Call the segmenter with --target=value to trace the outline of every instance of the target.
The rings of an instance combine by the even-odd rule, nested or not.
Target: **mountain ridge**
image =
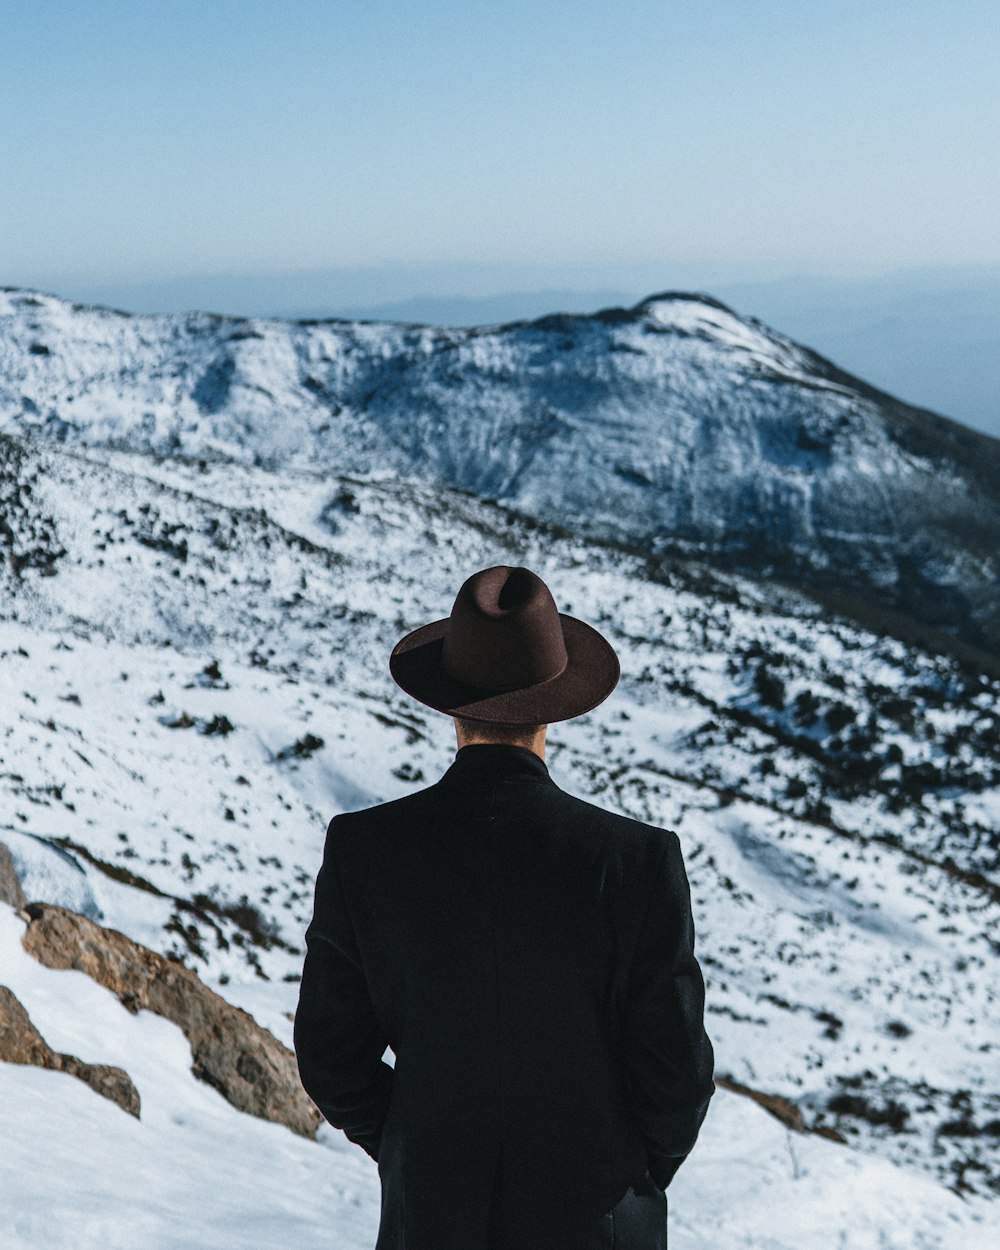
[[[704,294],[663,292],[634,306],[467,330],[347,321],[268,321],[203,314],[143,316],[79,307],[33,292],[0,294],[0,428],[72,442],[164,454],[367,473],[379,469],[474,493],[545,520],[571,524],[589,537],[617,539],[653,553],[696,554],[719,566],[821,592],[849,588],[871,606],[891,609],[990,654],[1000,643],[1000,441],[885,395],[812,352]]]

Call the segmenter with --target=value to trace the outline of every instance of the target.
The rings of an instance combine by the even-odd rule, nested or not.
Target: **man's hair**
[[[533,725],[499,724],[455,718],[463,736],[487,743],[529,746],[543,726]]]

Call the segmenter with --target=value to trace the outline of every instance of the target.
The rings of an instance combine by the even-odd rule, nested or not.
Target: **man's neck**
[[[473,734],[467,735],[456,723],[456,733],[458,748],[471,745],[502,745],[517,746],[530,750],[544,761],[545,757],[546,734],[547,726],[543,724],[532,737],[501,739],[494,737],[479,737]]]

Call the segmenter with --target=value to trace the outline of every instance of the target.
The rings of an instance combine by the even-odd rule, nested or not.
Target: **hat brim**
[[[418,628],[399,641],[389,657],[390,674],[399,686],[414,698],[437,711],[470,720],[498,724],[543,724],[569,719],[593,709],[609,696],[619,681],[620,667],[616,653],[599,632],[581,620],[559,613],[568,659],[564,672],[546,681],[516,690],[500,692],[468,686],[449,676],[442,666],[443,642],[450,620],[446,618]]]

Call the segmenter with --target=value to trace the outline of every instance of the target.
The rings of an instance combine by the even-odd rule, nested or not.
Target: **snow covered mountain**
[[[599,626],[622,656],[623,682],[607,705],[552,731],[549,761],[555,780],[575,794],[678,831],[689,868],[719,1076],[768,1096],[797,1133],[740,1093],[721,1090],[701,1144],[672,1187],[672,1246],[749,1249],[985,1247],[1000,1182],[997,954],[1000,950],[1000,680],[977,666],[873,634],[798,593],[711,566],[714,559],[650,552],[527,516],[528,495],[504,506],[440,484],[444,469],[413,464],[365,412],[349,412],[326,443],[296,408],[185,407],[188,382],[145,375],[172,322],[191,353],[199,339],[185,318],[139,319],[7,296],[93,337],[92,360],[119,331],[148,336],[129,377],[105,378],[101,403],[76,372],[73,429],[23,407],[0,437],[0,826],[28,898],[63,904],[181,961],[287,1043],[314,877],[329,816],[423,786],[447,767],[453,749],[449,722],[409,701],[389,680],[386,655],[404,630],[446,613],[462,577],[491,563],[528,564],[548,581],[561,607]],[[0,1223],[15,1250],[65,1242],[89,1250],[328,1245],[332,1210],[344,1250],[370,1245],[378,1214],[375,1170],[330,1131],[315,1143],[242,1115],[194,1079],[179,1030],[146,1012],[129,1019],[114,997],[79,974],[37,967],[20,948],[21,919],[0,903],[0,973],[52,1046],[128,1070],[144,1102],[138,1121],[64,1074],[0,1065],[6,1140],[26,1143],[15,1152],[0,1148]],[[258,380],[288,400],[278,342],[351,334],[371,366],[392,335],[445,337],[427,329],[253,325],[277,355]],[[202,321],[206,360],[241,323]],[[173,385],[180,419],[165,398],[147,428],[129,421]],[[50,368],[74,371],[52,336]],[[225,1177],[214,1176],[221,1153],[236,1161]]]
[[[385,470],[466,491],[594,537],[619,541],[653,555],[694,553],[713,564],[805,587],[878,629],[890,610],[896,631],[933,626],[994,654],[1000,638],[1000,442],[880,393],[804,348],[702,296],[666,293],[627,309],[464,331],[377,323],[252,321],[201,314],[138,317],[13,290],[0,293],[0,430],[41,431],[77,443],[277,467],[323,467],[337,473]]]

